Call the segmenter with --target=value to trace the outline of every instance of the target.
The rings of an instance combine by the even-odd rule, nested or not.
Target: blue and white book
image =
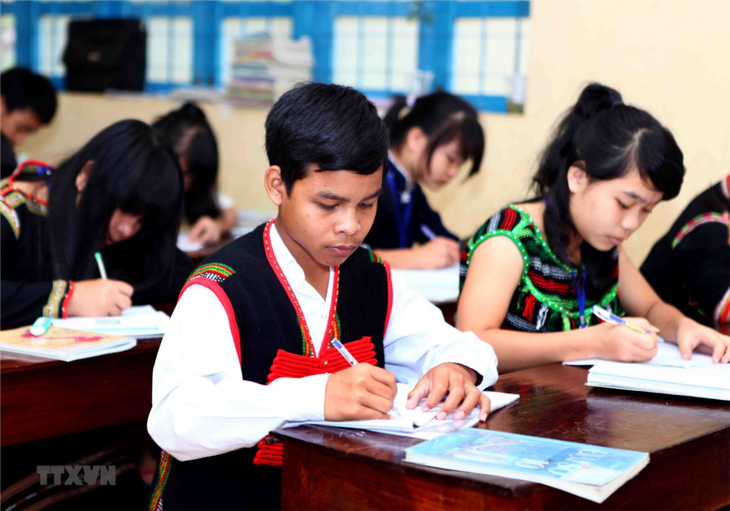
[[[405,458],[407,462],[446,469],[504,477],[544,484],[596,502],[601,503],[625,483],[641,471],[649,463],[649,454],[645,453],[515,434],[472,428],[446,434],[407,449]]]

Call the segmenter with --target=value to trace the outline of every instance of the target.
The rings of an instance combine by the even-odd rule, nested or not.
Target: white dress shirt
[[[184,292],[177,305],[159,350],[153,372],[152,408],[147,425],[149,433],[159,446],[181,461],[211,456],[254,445],[269,433],[289,420],[324,420],[325,389],[329,375],[316,375],[298,379],[280,378],[267,385],[244,380],[225,309],[213,292],[204,286],[192,285]],[[440,310],[421,296],[409,290],[403,280],[392,276],[393,298],[392,309],[384,340],[385,368],[394,373],[398,382],[415,383],[429,370],[442,363],[453,362],[470,367],[482,376],[480,390],[492,385],[497,379],[497,359],[492,347],[469,332],[461,332],[446,323]],[[274,225],[270,231],[272,249],[300,304],[318,355],[329,315],[334,271],[330,268],[330,282],[325,300],[306,280],[304,273],[281,239]]]

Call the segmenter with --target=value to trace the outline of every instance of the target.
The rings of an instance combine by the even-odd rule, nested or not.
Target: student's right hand
[[[600,343],[599,354],[600,358],[623,362],[645,362],[651,360],[656,354],[658,350],[658,341],[657,334],[660,330],[643,318],[632,318],[626,317],[626,321],[651,332],[650,334],[640,333],[625,326],[603,323],[595,327],[600,333],[599,337]]]
[[[325,420],[332,421],[362,420],[369,419],[390,419],[388,413],[392,408],[397,389],[395,376],[391,372],[370,364],[362,363],[330,375],[325,389],[325,405],[324,414]]]
[[[122,281],[101,279],[79,281],[74,283],[74,290],[68,305],[68,316],[109,316],[120,315],[122,310],[126,309],[132,305],[131,297],[134,291],[132,286]]]
[[[414,254],[418,259],[418,267],[422,269],[431,269],[448,267],[458,263],[460,255],[460,246],[458,242],[448,238],[442,237],[438,237],[433,240],[414,248]]]

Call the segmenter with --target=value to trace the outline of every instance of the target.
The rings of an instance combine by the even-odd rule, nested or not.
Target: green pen
[[[105,267],[102,258],[101,253],[97,251],[94,255],[95,258],[100,272],[101,278],[106,280],[107,279],[107,275]]]

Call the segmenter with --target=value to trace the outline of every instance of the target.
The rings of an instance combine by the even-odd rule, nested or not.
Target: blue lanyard
[[[395,212],[399,238],[398,247],[401,248],[407,248],[407,230],[410,224],[412,214],[413,204],[412,198],[406,203],[403,215],[401,215],[401,206],[402,204],[400,194],[396,186],[395,180],[392,171],[389,170],[387,174],[388,182],[393,196]]]

